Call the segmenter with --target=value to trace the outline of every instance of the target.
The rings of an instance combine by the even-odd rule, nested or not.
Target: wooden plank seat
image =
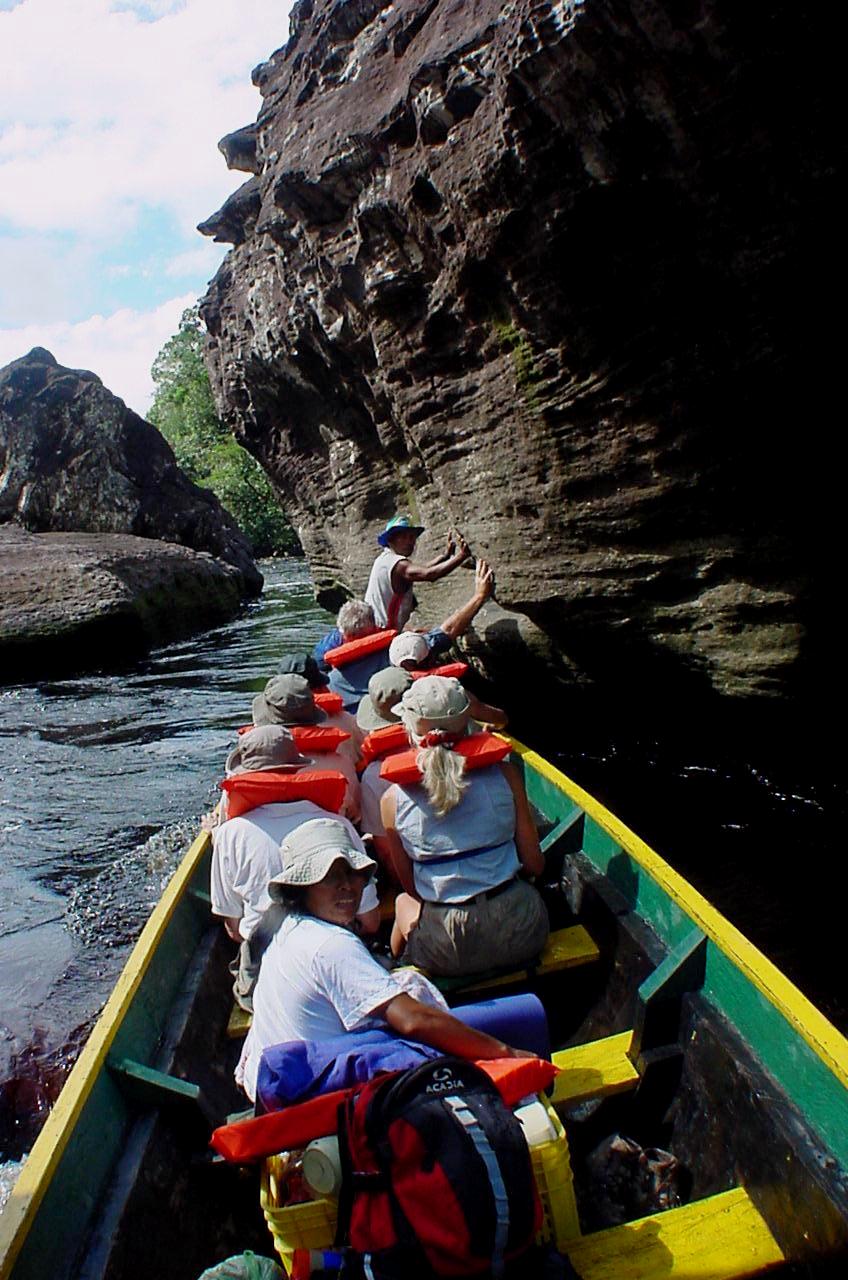
[[[555,1052],[551,1059],[560,1069],[560,1074],[555,1080],[551,1100],[555,1106],[570,1106],[591,1099],[609,1096],[634,1088],[641,1078],[628,1053],[632,1042],[632,1031],[628,1030],[618,1034]]]
[[[600,954],[597,945],[582,925],[574,925],[551,933],[544,949],[537,961],[523,968],[504,971],[493,970],[483,973],[444,978],[438,977],[431,979],[446,995],[460,991],[464,994],[513,985],[597,961]]]
[[[731,1280],[757,1274],[783,1263],[784,1256],[744,1188],[736,1188],[694,1203],[581,1237],[567,1244],[569,1261],[583,1280]]]

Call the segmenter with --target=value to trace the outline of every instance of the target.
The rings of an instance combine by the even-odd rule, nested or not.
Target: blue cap
[[[408,516],[404,515],[398,515],[388,522],[385,528],[377,537],[378,543],[384,548],[388,546],[388,541],[392,534],[402,531],[408,531],[413,533],[417,536],[424,532],[424,527],[412,525]]]

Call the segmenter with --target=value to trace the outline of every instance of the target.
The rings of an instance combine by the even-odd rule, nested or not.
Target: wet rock
[[[209,365],[220,413],[271,474],[307,552],[323,604],[364,589],[378,527],[398,509],[428,526],[427,558],[454,524],[497,569],[499,610],[485,610],[471,643],[491,674],[507,674],[531,653],[564,683],[594,681],[655,700],[655,691],[765,699],[806,698],[832,671],[827,607],[838,506],[826,464],[841,364],[821,292],[842,256],[838,224],[840,80],[831,62],[836,47],[812,5],[749,7],[704,0],[674,10],[656,0],[480,0],[303,0],[292,9],[290,41],[253,74],[264,100],[256,126],[254,178],[203,229],[235,244],[205,296]],[[467,593],[468,579],[459,574],[420,594],[431,623]]]
[[[0,370],[0,525],[11,520],[32,532],[124,533],[176,543],[216,556],[237,571],[225,576],[227,594],[235,583],[242,594],[256,595],[261,591],[262,578],[254,564],[248,541],[212,493],[193,484],[177,466],[172,450],[159,432],[106,389],[95,373],[62,368],[48,351],[38,348]]]
[[[224,622],[239,610],[244,584],[239,570],[209,555],[173,544],[119,534],[56,533],[32,534],[12,524],[0,526],[0,683],[26,678],[68,675],[79,671],[120,666],[144,654],[150,648]]]

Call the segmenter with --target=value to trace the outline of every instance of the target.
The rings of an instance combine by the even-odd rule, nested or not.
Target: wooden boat
[[[784,1265],[797,1276],[843,1275],[848,1248],[848,1043],[778,970],[631,831],[543,758],[516,741],[531,800],[540,816],[551,876],[563,889],[550,898],[559,926],[544,960],[532,974],[490,976],[465,986],[457,1000],[529,979],[543,996],[561,1052],[554,1101],[563,1111],[573,1152],[613,1128],[662,1141],[692,1173],[687,1204],[576,1237],[568,1251],[582,1280],[707,1280],[754,1275]],[[208,912],[209,837],[197,838],[154,911],[20,1175],[0,1222],[1,1280],[195,1277],[205,1267],[247,1247],[269,1255],[273,1248],[258,1206],[257,1177],[209,1160],[209,1128],[238,1106],[231,1075],[239,1044],[228,1038],[230,945]]]

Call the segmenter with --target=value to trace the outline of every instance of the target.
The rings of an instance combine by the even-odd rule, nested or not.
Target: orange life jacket
[[[329,715],[335,715],[344,710],[344,702],[341,695],[330,690],[313,690],[313,697],[315,704]]]
[[[287,726],[299,751],[308,754],[323,754],[336,752],[341,744],[351,738],[351,733],[336,727],[323,727],[319,725],[308,725],[296,726]]]
[[[504,760],[512,752],[511,744],[491,733],[483,731],[463,738],[450,749],[465,760],[465,771],[488,767]],[[380,770],[381,778],[403,785],[412,785],[420,782],[422,776],[417,764],[417,756],[420,748],[413,748],[407,751],[397,753],[385,759]]]
[[[227,1160],[236,1163],[248,1163],[283,1150],[295,1150],[305,1146],[313,1139],[337,1133],[340,1104],[354,1092],[355,1086],[349,1089],[332,1091],[282,1109],[228,1124],[213,1131],[210,1142],[213,1149]],[[478,1066],[489,1075],[507,1106],[513,1107],[525,1097],[549,1087],[560,1071],[552,1062],[537,1058],[500,1058],[477,1062]]]
[[[397,751],[407,749],[409,745],[409,739],[405,728],[402,723],[388,725],[369,732],[362,743],[361,752],[361,767],[364,768],[375,760]]]
[[[333,770],[320,772],[305,770],[289,773],[276,772],[269,770],[238,774],[223,780],[219,787],[227,794],[227,818],[242,816],[259,806],[271,803],[310,800],[320,807],[330,812],[338,813],[344,801],[348,783],[343,773]]]
[[[286,726],[299,750],[308,754],[334,753],[343,742],[349,740],[352,735],[348,732],[336,727],[323,727],[319,725],[304,725],[300,726]],[[237,732],[239,736],[253,730],[256,726],[247,725],[239,728]]]
[[[434,668],[408,672],[413,681],[432,676],[461,679],[469,671],[468,663],[457,661]]]
[[[338,668],[344,666],[387,648],[398,633],[396,629],[386,629],[346,642],[325,652],[324,659],[331,667]]]

